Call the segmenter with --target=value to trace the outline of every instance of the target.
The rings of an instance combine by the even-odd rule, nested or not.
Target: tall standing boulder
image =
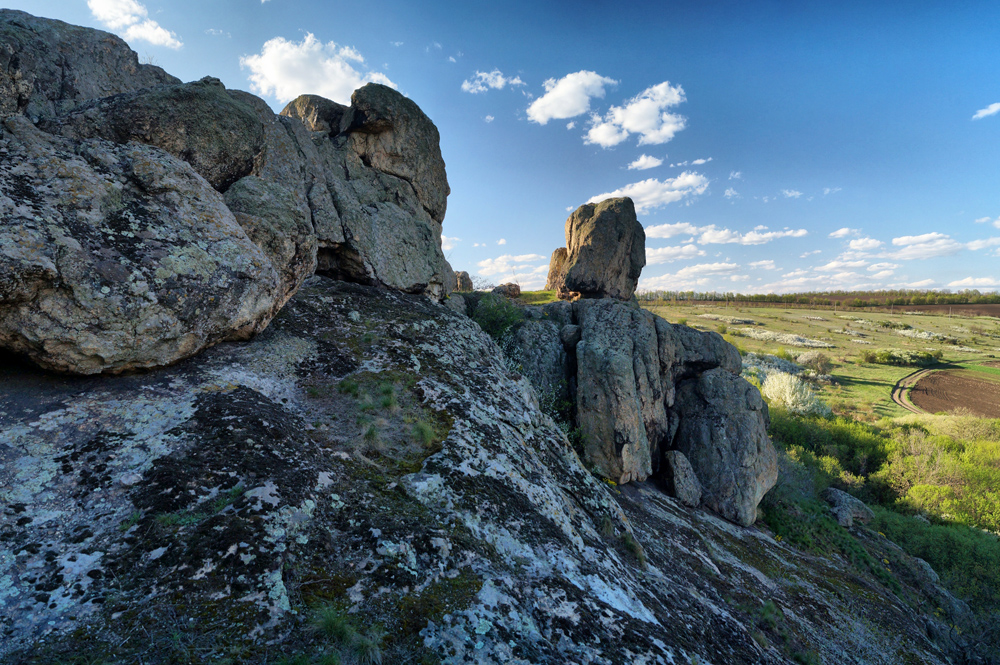
[[[563,291],[565,287],[565,281],[567,265],[568,250],[564,247],[560,247],[553,251],[550,259],[549,270],[545,290],[550,291]]]
[[[702,502],[715,512],[741,525],[748,526],[755,522],[757,506],[764,495],[777,481],[777,454],[766,433],[768,421],[767,409],[758,390],[737,375],[717,367],[682,383],[678,388],[675,409],[680,421],[672,444],[686,456],[702,484]]]
[[[588,203],[581,206],[566,220],[565,231],[567,246],[566,273],[564,283],[566,290],[580,293],[586,298],[614,298],[627,301],[634,294],[641,271],[645,264],[645,233],[638,221],[632,199],[626,197],[606,199],[596,204]]]
[[[158,67],[139,63],[137,54],[120,38],[107,32],[67,24],[61,21],[36,17],[21,11],[0,8],[0,117],[21,113],[33,120],[58,115],[88,100],[134,91],[153,86],[181,82]]]
[[[456,290],[460,292],[470,292],[474,290],[474,286],[471,277],[467,271],[460,271],[456,273]]]

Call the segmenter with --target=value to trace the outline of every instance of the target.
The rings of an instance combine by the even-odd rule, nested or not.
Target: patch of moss
[[[465,609],[472,604],[482,587],[482,581],[466,568],[461,573],[454,578],[444,578],[434,583],[422,591],[404,596],[398,601],[396,612],[398,623],[397,628],[404,637],[418,634],[430,621],[438,622],[444,615]]]

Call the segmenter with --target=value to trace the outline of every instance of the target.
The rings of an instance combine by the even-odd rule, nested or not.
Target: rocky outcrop
[[[626,197],[607,199],[596,204],[585,204],[572,213],[565,225],[567,252],[563,285],[568,292],[580,292],[585,298],[614,298],[627,301],[634,294],[641,271],[645,264],[645,233],[637,218],[632,200]]]
[[[691,507],[696,507],[700,505],[703,492],[701,484],[690,463],[681,451],[675,450],[667,450],[664,455],[664,467],[662,477],[668,493],[678,499],[685,505]]]
[[[567,266],[568,249],[564,247],[560,247],[553,251],[550,259],[549,268],[545,289],[551,291],[564,291]]]
[[[264,128],[257,115],[251,107],[229,95],[219,79],[207,77],[195,83],[160,86],[142,91],[112,96],[81,104],[72,112],[41,124],[43,129],[73,139],[102,138],[122,144],[135,141],[158,147],[187,162],[215,188],[222,192],[239,179],[251,173],[255,159],[264,147]]]
[[[86,101],[164,84],[179,83],[177,79],[156,66],[139,64],[138,57],[121,38],[107,32],[70,25],[60,21],[36,17],[21,11],[0,8],[0,117],[15,114],[23,114],[33,121],[61,114]]]
[[[532,362],[522,362],[522,371],[543,391],[560,375],[564,377],[572,410],[572,424],[579,429],[584,460],[609,479],[621,484],[659,476],[670,489],[689,469],[702,488],[698,493],[701,503],[730,520],[747,526],[755,521],[757,504],[777,480],[776,453],[766,433],[767,412],[758,391],[740,377],[741,359],[737,350],[716,335],[669,323],[634,304],[607,298],[552,303],[546,306],[525,308],[529,318],[516,336],[519,358],[530,358]],[[692,502],[694,482],[684,481],[686,499]],[[556,329],[565,354],[553,350]],[[681,463],[670,451],[680,451],[687,461]],[[667,453],[676,464],[664,463]]]
[[[830,506],[830,510],[839,524],[846,528],[852,528],[857,521],[867,524],[874,518],[874,513],[864,502],[839,489],[831,487],[825,489],[822,493],[822,497]]]
[[[165,152],[139,143],[119,144],[98,139],[72,141],[40,131],[25,118],[14,115],[4,120],[0,145],[0,346],[23,354],[45,368],[76,373],[113,372],[167,365],[225,339],[245,339],[263,328],[280,305],[279,274],[265,252],[247,237],[220,195],[186,163]]]
[[[491,293],[499,295],[509,299],[518,298],[521,293],[520,285],[513,283],[504,283],[493,288]]]
[[[470,292],[474,290],[474,286],[471,278],[468,272],[464,271],[460,271],[456,273],[456,291],[463,292]]]
[[[716,368],[681,383],[678,388],[675,409],[680,421],[672,443],[687,457],[703,488],[702,501],[708,508],[732,521],[745,526],[753,524],[757,518],[757,506],[778,478],[777,455],[767,435],[767,410],[758,390],[737,375],[722,368]]]
[[[794,649],[819,662],[852,665],[901,662],[936,665],[947,662],[910,604],[931,602],[892,567],[903,588],[897,597],[876,577],[842,558],[801,553],[762,530],[737,528],[706,511],[693,511],[643,482],[611,488],[586,470],[560,429],[540,412],[534,389],[503,362],[498,347],[469,319],[421,297],[313,276],[251,344],[220,344],[194,359],[134,376],[66,378],[2,357],[0,368],[0,661],[16,665],[90,660],[157,665],[230,654],[244,663],[316,659],[329,647],[312,625],[316,606],[336,608],[364,634],[377,623],[386,631],[374,640],[386,662],[582,663],[689,662],[784,664]],[[782,611],[776,624],[761,621],[763,598]],[[396,403],[372,421],[369,406],[384,397]],[[561,326],[566,309],[553,308],[549,318]],[[872,552],[887,540],[872,533]]]
[[[307,277],[318,271],[344,279],[443,298],[456,282],[441,249],[441,224],[449,191],[435,125],[409,100],[383,85],[359,89],[350,108],[313,96],[298,99],[279,117],[262,100],[244,92],[228,90],[215,78],[183,85],[157,68],[138,66],[135,55],[115,36],[0,9],[0,57],[7,53],[8,63],[0,77],[0,114],[28,114],[38,126],[9,117],[2,139],[8,152],[0,155],[0,209],[0,266],[8,268],[0,281],[0,345],[27,355],[47,368],[80,373],[121,371],[169,364],[225,339],[241,339],[260,331]]]

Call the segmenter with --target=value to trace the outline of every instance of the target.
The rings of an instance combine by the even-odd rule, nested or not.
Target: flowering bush
[[[782,372],[773,372],[768,374],[761,387],[761,393],[770,403],[782,406],[791,412],[803,415],[813,415],[825,417],[831,415],[831,409],[821,401],[806,383],[796,376]]]

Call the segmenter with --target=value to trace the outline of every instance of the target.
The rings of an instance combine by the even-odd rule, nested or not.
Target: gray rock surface
[[[668,492],[689,507],[696,507],[700,504],[702,495],[702,486],[690,463],[684,454],[677,450],[669,450],[664,453],[664,469],[663,476],[666,482]]]
[[[493,288],[491,292],[504,297],[513,299],[519,297],[521,292],[520,285],[513,283],[504,283]]]
[[[565,290],[565,282],[567,266],[568,250],[564,247],[560,247],[553,251],[550,259],[549,270],[545,287],[545,290],[553,290],[558,292]]]
[[[515,342],[520,352],[519,359],[522,369],[522,373],[530,379],[541,399],[550,405],[567,404],[570,398],[566,372],[567,368],[567,357],[560,335],[560,326],[552,320],[529,320],[516,329]]]
[[[340,130],[349,134],[351,147],[364,163],[384,173],[396,176],[410,183],[419,200],[432,219],[440,224],[445,216],[449,187],[439,145],[440,137],[437,128],[415,103],[391,88],[377,83],[369,83],[352,93],[351,108],[345,113]]]
[[[180,82],[156,66],[139,64],[138,57],[121,38],[103,31],[75,26],[56,20],[39,18],[18,10],[0,9],[0,117],[16,113],[24,114],[33,120],[62,114],[85,101],[163,84]]]
[[[675,409],[680,421],[672,445],[688,458],[703,487],[702,502],[713,511],[741,525],[748,526],[756,521],[758,503],[777,480],[777,455],[766,433],[768,410],[757,390],[742,378],[721,367],[703,372],[700,376],[682,382],[678,387]]]
[[[830,487],[823,491],[822,498],[829,504],[832,513],[840,525],[846,528],[852,528],[856,521],[868,524],[874,518],[874,514],[864,502],[841,490]]]
[[[340,133],[342,120],[350,108],[317,95],[307,94],[300,96],[288,103],[279,115],[299,119],[309,131],[320,132],[330,136]]]
[[[456,290],[460,292],[470,292],[474,290],[473,282],[468,272],[464,271],[458,271],[456,274]]]
[[[20,115],[5,119],[0,144],[0,293],[0,346],[20,352],[46,368],[74,373],[115,372],[170,364],[225,339],[244,339],[263,328],[279,306],[278,275],[269,258],[247,236],[219,195],[187,164],[162,151],[135,142],[123,145],[97,139],[73,141],[42,132]]]
[[[264,146],[264,128],[258,116],[251,107],[230,95],[219,79],[207,77],[194,83],[161,86],[83,103],[71,112],[42,124],[42,129],[71,138],[80,139],[99,137],[121,143],[136,141],[158,147],[189,163],[219,191],[224,192],[232,183],[251,173],[256,158]]]
[[[585,204],[572,213],[565,223],[567,250],[564,285],[566,290],[580,293],[586,298],[614,298],[626,301],[633,296],[642,269],[645,265],[645,233],[637,218],[632,200],[626,197],[607,199],[596,204]]]

